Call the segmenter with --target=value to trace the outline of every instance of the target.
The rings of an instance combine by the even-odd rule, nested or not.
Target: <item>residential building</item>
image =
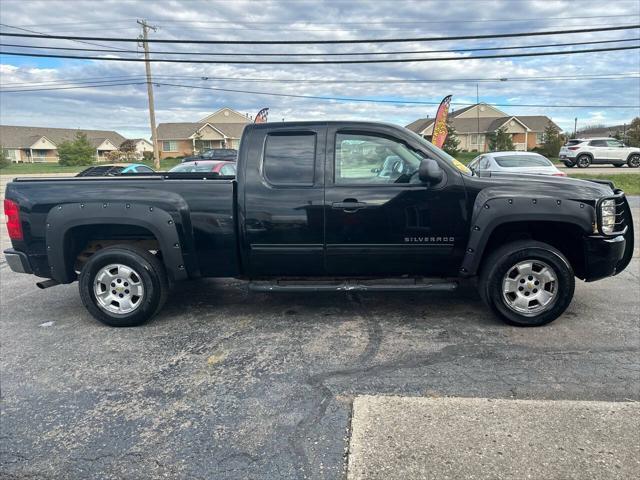
[[[139,138],[131,140],[135,143],[136,152],[136,156],[139,158],[143,158],[145,152],[153,152],[153,145],[150,141],[143,138]]]
[[[75,140],[77,132],[84,133],[94,148],[96,161],[104,161],[106,153],[117,149],[126,138],[114,131],[56,128],[0,125],[0,144],[11,161],[28,163],[41,162],[58,162],[58,147],[62,142]]]
[[[481,103],[450,112],[449,119],[460,141],[459,149],[465,151],[474,151],[483,152],[488,151],[488,136],[502,127],[511,136],[515,149],[525,151],[541,146],[543,142],[544,131],[550,122],[558,131],[562,130],[548,117],[543,115],[535,116],[510,115],[486,103]],[[428,140],[432,139],[434,118],[425,118],[416,120],[405,127]]]
[[[578,130],[576,134],[577,138],[584,138],[586,139],[591,138],[614,137],[618,136],[619,138],[623,138],[626,134],[629,129],[630,125],[616,125],[612,126],[600,126],[586,127]]]
[[[225,107],[195,122],[167,123],[160,123],[157,128],[158,144],[161,158],[186,156],[212,148],[238,148],[243,128],[252,121],[249,117],[230,108]]]

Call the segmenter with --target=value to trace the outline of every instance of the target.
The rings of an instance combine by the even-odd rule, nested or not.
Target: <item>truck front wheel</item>
[[[79,279],[79,289],[82,302],[90,313],[101,322],[113,327],[127,327],[140,325],[155,315],[163,305],[167,297],[168,285],[166,273],[163,265],[155,256],[145,250],[127,245],[116,245],[103,249],[92,255],[83,267]]]
[[[560,316],[569,305],[573,297],[575,285],[574,273],[570,264],[561,252],[550,245],[540,242],[527,240],[510,243],[499,248],[488,257],[481,272],[479,284],[480,294],[491,310],[507,323],[517,326],[541,326],[551,322]]]

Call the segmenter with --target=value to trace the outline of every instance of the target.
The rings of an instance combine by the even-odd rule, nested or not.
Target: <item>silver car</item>
[[[523,174],[533,174],[559,176],[566,176],[566,174],[557,169],[550,160],[539,154],[531,152],[513,151],[505,151],[503,152],[491,152],[480,155],[472,160],[468,165],[474,174],[478,175],[485,172],[500,173]]]

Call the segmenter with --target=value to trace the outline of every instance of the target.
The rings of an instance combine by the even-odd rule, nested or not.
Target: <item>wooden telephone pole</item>
[[[153,149],[154,159],[154,166],[157,172],[160,170],[159,148],[157,134],[155,115],[154,98],[151,71],[151,67],[149,59],[148,32],[150,30],[157,31],[156,27],[147,24],[146,20],[138,20],[137,23],[142,26],[142,32],[141,41],[144,51],[146,74],[146,79],[148,96],[149,112],[149,116],[151,129]]]

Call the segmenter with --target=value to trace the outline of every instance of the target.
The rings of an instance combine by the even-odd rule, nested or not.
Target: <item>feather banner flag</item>
[[[452,97],[452,95],[447,95],[442,101],[437,111],[435,119],[431,143],[440,148],[443,146],[447,136],[447,121],[449,108]]]
[[[261,123],[266,123],[267,121],[268,114],[269,108],[267,107],[262,109],[257,113],[255,118],[254,123],[258,124]]]

